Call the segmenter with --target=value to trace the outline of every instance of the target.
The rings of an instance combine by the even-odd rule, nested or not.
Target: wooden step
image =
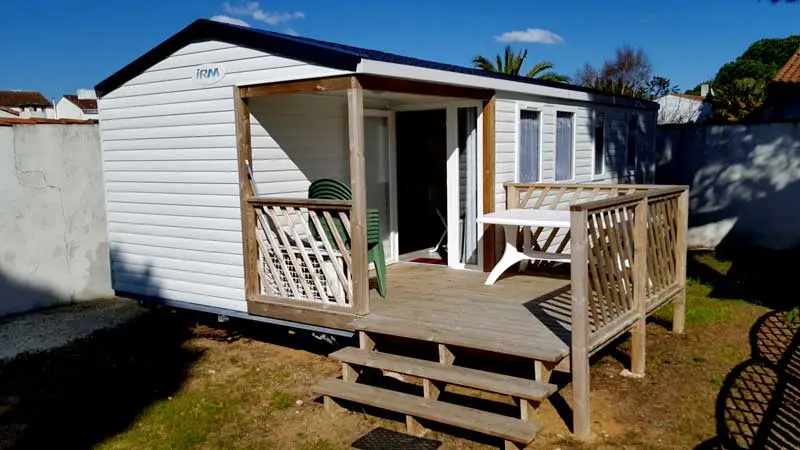
[[[438,401],[367,385],[348,382],[337,379],[326,379],[314,386],[313,391],[322,395],[342,399],[408,415],[417,418],[425,419],[489,435],[513,442],[528,444],[534,439],[541,427],[536,423],[527,422],[514,418]]]
[[[329,357],[351,364],[390,371],[412,376],[468,387],[530,400],[541,401],[553,394],[557,389],[556,385],[511,376],[456,366],[450,366],[435,362],[350,347],[331,353]]]

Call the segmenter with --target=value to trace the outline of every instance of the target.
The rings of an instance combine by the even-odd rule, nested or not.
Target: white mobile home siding
[[[634,181],[634,177],[624,169],[628,119],[633,113],[639,117],[638,164],[641,169],[635,178],[639,181],[652,181],[655,123],[655,111],[602,105],[537,97],[516,95],[512,93],[499,93],[496,101],[495,146],[495,210],[504,210],[506,206],[505,183],[517,181],[517,165],[519,110],[525,108],[539,110],[541,123],[541,183],[555,183],[555,127],[557,111],[574,113],[574,156],[573,179],[561,181],[565,183],[621,183]],[[601,175],[594,175],[594,116],[602,113],[605,117],[605,172]]]
[[[338,75],[343,72],[220,42],[213,41],[189,44],[99,100],[103,157],[114,290],[246,312],[243,283],[233,92],[234,85]],[[305,192],[310,177],[342,176],[346,170],[331,161],[347,162],[342,156],[346,145],[342,98],[321,98],[298,102],[290,108],[266,108],[267,100],[253,101],[251,123],[256,178],[265,195],[299,195]],[[226,73],[217,84],[200,86],[191,79],[197,65],[219,63]],[[287,120],[306,114],[314,114],[314,121]],[[325,142],[312,152],[308,151],[313,142]],[[311,158],[298,157],[301,151],[314,154]]]

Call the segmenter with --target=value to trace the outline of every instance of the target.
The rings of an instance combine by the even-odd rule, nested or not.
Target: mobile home
[[[523,419],[509,422],[488,413],[467,411],[472,428],[503,438],[509,445],[526,444],[536,435],[530,407],[553,391],[547,377],[559,364],[572,370],[576,384],[576,433],[588,433],[588,355],[622,333],[633,329],[645,344],[641,327],[647,314],[671,300],[682,306],[686,189],[652,186],[657,105],[650,101],[602,94],[585,88],[487,72],[361,48],[203,20],[198,20],[97,85],[114,288],[120,292],[158,298],[172,305],[335,332],[358,333],[362,347],[336,356],[344,360],[346,386],[331,384],[318,387],[332,408],[337,397],[363,402],[372,388],[354,382],[365,351],[373,356],[368,364],[394,364],[374,358],[383,335],[436,345],[447,370],[430,372],[431,379],[469,385],[481,375],[453,365],[458,349],[473,349],[532,361],[538,377],[520,391],[506,392],[508,383],[484,381],[483,388],[519,398]],[[572,257],[571,280],[519,275],[486,287],[482,282],[502,251],[503,229],[478,224],[479,216],[508,208],[569,209],[572,230],[541,226],[525,232],[524,244]],[[419,431],[417,417],[464,427],[453,416],[453,405],[437,402],[434,390],[425,389],[429,410],[413,399],[377,396],[409,416],[409,428]],[[333,180],[349,188],[348,199],[309,198],[309,186],[316,180]],[[373,270],[383,266],[367,255],[379,244],[389,268],[385,299],[376,294]],[[401,367],[425,366],[429,362],[411,360]],[[547,318],[559,322],[563,332],[554,331]],[[683,310],[675,308],[678,329]]]

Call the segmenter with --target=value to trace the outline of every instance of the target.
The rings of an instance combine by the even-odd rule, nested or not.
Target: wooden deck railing
[[[351,256],[351,236],[350,215],[352,208],[352,201],[262,197],[251,196],[247,200],[248,206],[254,209],[256,217],[256,239],[258,246],[258,275],[261,294],[259,300],[310,309],[354,313],[358,311],[353,292],[353,276]]]
[[[682,333],[685,307],[686,234],[688,211],[688,188],[684,186],[630,185],[556,185],[507,183],[507,208],[529,208],[570,209],[570,230],[538,228],[525,233],[525,245],[539,246],[542,251],[570,253],[572,294],[571,367],[575,400],[575,430],[578,435],[588,434],[589,355],[629,329],[633,331],[631,373],[642,376],[645,366],[645,325],[647,316],[671,300],[675,303],[673,330]]]

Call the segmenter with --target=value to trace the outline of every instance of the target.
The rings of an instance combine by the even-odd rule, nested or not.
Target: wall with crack
[[[0,316],[60,304],[112,295],[101,158],[98,125],[61,125],[40,124],[0,127]]]

